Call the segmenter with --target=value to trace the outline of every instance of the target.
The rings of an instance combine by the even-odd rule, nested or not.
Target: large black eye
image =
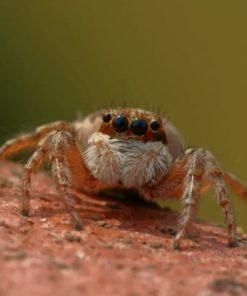
[[[105,113],[102,118],[103,120],[103,122],[108,123],[111,119],[111,114],[109,113]]]
[[[148,125],[145,120],[141,119],[135,119],[137,120],[133,120],[131,124],[130,128],[133,134],[138,135],[140,136],[145,134],[146,133],[148,129]]]
[[[115,131],[119,132],[123,132],[127,130],[128,128],[128,124],[129,126],[128,120],[125,116],[121,115],[117,115],[114,119],[112,123],[112,126]]]
[[[160,128],[160,124],[157,120],[153,120],[150,124],[151,129],[156,131],[157,130]]]

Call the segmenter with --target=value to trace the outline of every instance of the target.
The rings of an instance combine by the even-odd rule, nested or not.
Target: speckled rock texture
[[[193,295],[200,296],[223,295],[247,295],[247,259],[246,234],[238,233],[239,248],[228,248],[226,232],[224,228],[200,222],[194,221],[189,229],[187,238],[183,240],[181,251],[171,250],[171,241],[176,231],[178,215],[168,209],[160,209],[153,205],[127,199],[115,199],[102,196],[95,197],[77,193],[77,208],[84,222],[84,230],[76,231],[71,227],[69,215],[54,188],[51,178],[44,173],[40,173],[32,179],[32,189],[31,212],[30,217],[20,217],[19,212],[19,198],[21,194],[21,186],[22,166],[9,162],[0,162],[0,295],[8,296],[51,295],[74,296],[81,295],[133,296],[146,295],[154,296],[163,295]]]

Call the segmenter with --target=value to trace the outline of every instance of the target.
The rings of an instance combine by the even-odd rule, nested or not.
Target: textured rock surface
[[[131,201],[115,200],[103,197],[92,197],[82,194],[77,196],[77,208],[84,220],[85,226],[83,231],[79,232],[73,230],[70,224],[69,216],[55,192],[50,178],[42,172],[33,178],[32,209],[30,217],[26,218],[19,215],[19,202],[22,167],[13,163],[1,162],[0,167],[0,257],[0,295],[72,295],[122,295],[127,296],[150,295],[196,295],[200,296],[221,295],[247,295],[247,251],[244,234],[239,234],[239,247],[232,249],[226,247],[227,239],[225,229],[200,222],[193,222],[188,232],[188,238],[182,241],[182,251],[174,251],[170,247],[177,223],[177,215],[168,209],[162,210],[148,204]]]

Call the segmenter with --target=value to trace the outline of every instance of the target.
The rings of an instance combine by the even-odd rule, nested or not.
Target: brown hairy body
[[[128,189],[135,190],[144,199],[154,201],[159,198],[176,198],[181,200],[183,206],[177,234],[173,241],[173,247],[178,248],[188,225],[196,210],[201,192],[212,186],[216,200],[224,212],[229,236],[229,246],[235,246],[235,228],[234,217],[230,197],[226,186],[226,182],[234,192],[247,200],[247,187],[233,175],[223,171],[214,156],[207,149],[201,148],[184,149],[182,141],[174,126],[168,121],[151,112],[137,109],[126,109],[112,109],[91,114],[79,121],[73,123],[63,122],[57,122],[45,125],[36,129],[33,133],[24,135],[8,141],[0,148],[0,159],[6,158],[14,153],[32,146],[36,146],[36,150],[25,166],[23,181],[23,196],[21,202],[21,211],[22,215],[28,215],[30,207],[30,179],[32,175],[44,161],[50,161],[52,169],[52,174],[58,190],[71,215],[71,220],[76,229],[82,229],[81,218],[73,207],[73,197],[72,190],[78,190],[93,193],[108,189]]]

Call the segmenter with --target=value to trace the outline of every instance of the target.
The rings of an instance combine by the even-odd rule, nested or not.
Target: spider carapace
[[[181,139],[175,127],[166,119],[162,118],[151,112],[132,108],[119,108],[106,110],[90,114],[82,120],[71,123],[59,121],[39,127],[32,133],[23,135],[7,141],[0,149],[0,159],[5,158],[21,150],[31,147],[37,148],[25,166],[23,180],[23,193],[21,201],[21,211],[22,215],[28,215],[30,207],[30,178],[43,162],[48,160],[51,164],[52,172],[58,192],[63,199],[70,213],[73,225],[79,230],[82,225],[81,218],[73,207],[73,198],[72,189],[93,193],[108,189],[118,188],[135,190],[143,198],[150,201],[163,198],[176,198],[181,200],[183,206],[178,226],[178,230],[173,242],[173,247],[178,248],[188,225],[196,210],[201,192],[212,186],[216,200],[224,212],[228,231],[230,247],[235,245],[235,226],[232,206],[226,183],[230,186],[231,190],[247,200],[247,189],[244,183],[240,181],[230,173],[223,171],[212,153],[203,148],[192,148],[185,150]]]

